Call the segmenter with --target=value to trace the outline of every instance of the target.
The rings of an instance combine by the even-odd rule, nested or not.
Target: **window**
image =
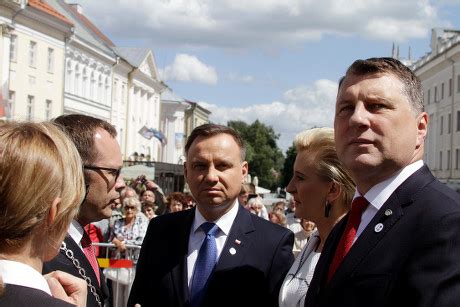
[[[442,156],[442,151],[440,151],[439,154],[439,170],[442,170],[442,160],[443,156],[442,158],[443,154]]]
[[[9,91],[9,98],[7,102],[6,110],[6,114],[7,118],[12,119],[13,117],[13,111],[15,100],[15,92],[13,91]]]
[[[45,113],[45,119],[48,120],[51,118],[52,114],[52,100],[46,100]]]
[[[447,168],[445,168],[449,170],[451,167],[451,154],[450,150],[447,150],[447,164],[446,162]]]
[[[444,134],[443,133],[443,116],[441,116],[440,121],[440,135]]]
[[[460,92],[460,75],[458,75],[457,78],[457,92]]]
[[[74,94],[79,95],[80,91],[80,76],[81,74],[80,69],[78,63],[75,68],[75,72],[74,87]]]
[[[427,103],[430,104],[431,102],[431,91],[432,90],[428,89],[427,96]]]
[[[460,131],[460,111],[457,111],[457,131]]]
[[[441,100],[444,99],[444,83],[442,83],[441,86]]]
[[[12,34],[10,38],[10,61],[16,62],[17,60],[17,43],[18,45],[17,39],[17,35]]]
[[[456,149],[456,156],[455,169],[457,169],[458,171],[459,165],[459,157],[460,159],[459,154],[459,149]]]
[[[118,88],[118,79],[116,79],[114,80],[113,89],[113,100],[114,102],[118,102],[118,92],[117,94]]]
[[[122,105],[123,105],[125,101],[126,87],[125,89],[126,84],[124,83],[122,84],[121,93],[121,101]]]
[[[451,77],[449,80],[449,97],[451,97],[453,92],[453,81]]]
[[[87,95],[88,80],[88,76],[86,66],[83,70],[83,74],[82,87],[82,92],[81,96],[84,97],[88,96]]]
[[[35,100],[34,96],[28,95],[27,102],[27,110],[26,115],[27,113],[27,120],[31,121],[33,118],[34,104],[34,100]]]
[[[37,51],[37,43],[33,41],[30,41],[29,46],[29,66],[34,68],[36,67]]]
[[[435,103],[438,102],[438,95],[437,86],[435,86],[434,95],[434,101]]]
[[[447,126],[448,133],[451,133],[452,128],[451,130],[452,120],[452,116],[449,112],[448,117],[448,128]]]
[[[48,48],[47,68],[48,73],[53,73],[54,69],[54,49],[50,48]]]
[[[98,82],[98,99],[97,99],[100,103],[102,100],[103,90],[102,75],[99,75]]]
[[[91,73],[90,86],[90,96],[89,98],[93,100],[96,100],[94,96],[95,95],[96,87],[96,81],[94,71]]]

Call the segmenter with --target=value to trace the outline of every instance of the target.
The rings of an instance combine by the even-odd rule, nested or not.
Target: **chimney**
[[[77,3],[68,3],[68,5],[75,9],[78,13],[82,15],[83,13],[83,9],[81,5]]]

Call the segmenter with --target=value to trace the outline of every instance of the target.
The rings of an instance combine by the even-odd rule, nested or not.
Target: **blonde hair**
[[[136,197],[128,197],[123,200],[123,207],[126,206],[135,206],[137,211],[137,212],[141,212],[141,204],[140,200]]]
[[[355,185],[350,175],[338,158],[335,146],[334,134],[334,130],[331,128],[322,127],[324,128],[315,128],[304,131],[296,135],[294,142],[297,153],[304,151],[308,151],[310,154],[311,163],[310,165],[316,168],[317,175],[328,181],[333,181],[341,185],[343,190],[341,197],[342,202],[348,207],[350,207],[355,189]]]
[[[39,123],[26,123],[11,122],[0,125],[0,251],[17,249],[27,242],[35,231],[46,231],[42,234],[55,242],[61,239],[67,230],[72,219],[76,216],[79,206],[84,199],[85,189],[81,159],[72,141],[57,127],[49,122]],[[55,198],[60,198],[61,202],[57,207],[55,218],[50,225],[48,219],[51,206]]]

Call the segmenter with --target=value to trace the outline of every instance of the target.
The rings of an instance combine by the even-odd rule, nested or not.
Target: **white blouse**
[[[51,291],[45,278],[40,273],[30,266],[20,262],[7,260],[0,260],[0,275],[2,279],[4,284],[9,284],[28,287],[44,291],[51,296]]]
[[[315,268],[321,253],[315,251],[320,241],[320,240],[317,230],[311,236],[307,243],[298,255],[285,278],[280,290],[279,297],[279,307],[291,307],[296,306],[303,307],[304,305],[306,294],[314,273]]]

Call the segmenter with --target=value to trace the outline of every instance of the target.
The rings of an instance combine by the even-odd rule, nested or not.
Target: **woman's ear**
[[[327,197],[327,201],[331,203],[338,199],[342,192],[342,186],[335,181],[332,181],[330,184],[329,193],[328,191]]]
[[[58,197],[53,200],[53,201],[50,208],[48,218],[48,224],[49,226],[53,225],[54,221],[55,221],[56,215],[58,211],[58,208],[61,202],[61,198]]]

